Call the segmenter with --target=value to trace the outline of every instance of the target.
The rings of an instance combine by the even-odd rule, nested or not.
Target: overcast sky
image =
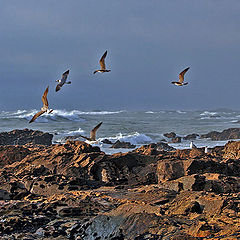
[[[150,110],[161,109],[210,109],[224,107],[239,109],[240,69],[240,0],[134,0],[89,0],[85,1],[75,0],[20,0],[2,1],[0,11],[0,45],[1,49],[0,68],[1,77],[0,100],[0,110],[33,109],[38,109],[42,106],[41,97],[46,87],[50,86],[49,97],[50,108],[90,110],[99,109],[105,110],[114,109]],[[62,73],[70,68],[69,80],[73,83],[63,87],[60,92],[55,93],[55,80],[60,78]],[[105,50],[109,50],[106,60],[107,69],[111,69],[111,73],[97,74],[93,75],[93,71],[99,68],[99,59]],[[170,81],[178,80],[178,73],[190,65],[190,69],[184,77],[189,84],[183,87],[173,86]]]

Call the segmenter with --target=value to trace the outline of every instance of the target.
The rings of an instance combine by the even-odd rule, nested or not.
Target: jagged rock
[[[176,133],[172,132],[163,134],[165,137],[170,138],[175,138],[176,137]]]
[[[20,130],[17,129],[9,132],[1,132],[0,135],[0,145],[24,145],[30,143],[34,144],[47,145],[51,145],[53,136],[52,134],[46,133],[39,131],[35,131],[30,129],[26,129]]]
[[[197,138],[198,136],[199,138],[199,134],[198,134],[192,133],[194,134],[189,134],[182,138],[185,140],[193,140]]]
[[[224,154],[223,153],[223,158],[230,159],[240,159],[240,141],[234,142],[235,141],[232,141],[228,142],[225,146],[223,150]]]
[[[118,140],[110,147],[113,148],[134,148],[137,146],[135,145],[134,145],[129,142],[122,142]]]
[[[68,141],[64,144],[57,144],[49,146],[38,145],[12,146],[0,146],[0,156],[2,160],[0,167],[0,238],[4,240],[15,239],[130,239],[192,240],[220,238],[224,240],[235,239],[239,237],[240,228],[239,223],[240,201],[240,180],[239,142],[228,143],[225,147],[217,147],[212,149],[210,154],[205,154],[203,148],[193,149],[175,150],[165,143],[149,144],[136,149],[130,152],[107,155],[98,148],[81,141]]]
[[[217,141],[233,139],[240,139],[240,128],[231,128],[224,130],[221,132],[213,131],[207,134],[205,134],[201,135],[201,138],[210,138],[212,140]]]

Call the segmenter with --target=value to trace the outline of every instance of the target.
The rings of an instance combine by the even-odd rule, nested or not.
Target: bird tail
[[[188,83],[189,82],[185,82],[184,84],[183,82],[183,85],[187,85]]]

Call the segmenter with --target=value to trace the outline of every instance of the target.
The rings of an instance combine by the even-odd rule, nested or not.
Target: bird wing
[[[101,122],[91,130],[90,135],[90,139],[94,141],[96,140],[96,132],[98,129],[102,124],[102,122]]]
[[[49,88],[49,86],[48,86],[45,91],[42,97],[43,106],[48,108],[48,103],[47,96]]]
[[[61,83],[65,83],[69,74],[69,70],[66,71],[62,74]]]
[[[183,83],[184,79],[185,72],[186,73],[189,69],[191,67],[189,67],[185,69],[179,74],[179,82],[182,83]]]
[[[79,136],[89,141],[92,141],[90,138],[80,135]]]
[[[62,86],[62,83],[60,83],[58,84],[57,85],[55,90],[56,92],[60,90]]]
[[[105,59],[107,55],[107,51],[105,51],[105,52],[101,58],[99,62],[101,67],[101,70],[105,70],[106,68],[105,63]]]
[[[28,122],[31,123],[37,119],[35,118],[37,118],[42,115],[45,111],[41,111],[43,110],[40,111],[33,116],[33,118]]]

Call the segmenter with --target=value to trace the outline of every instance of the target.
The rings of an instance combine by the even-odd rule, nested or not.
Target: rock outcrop
[[[35,131],[30,129],[26,129],[20,130],[17,129],[9,132],[1,132],[0,135],[0,145],[17,145],[34,144],[47,145],[51,145],[53,136],[52,134],[46,133],[39,131]]]
[[[201,138],[210,138],[212,140],[218,141],[225,140],[236,139],[240,139],[240,128],[230,128],[225,130],[224,130],[221,132],[213,131],[207,134],[205,134],[201,135]]]
[[[117,140],[111,147],[112,148],[134,148],[137,146],[135,145],[134,145],[129,142],[125,142]]]
[[[68,141],[64,144],[20,146],[0,146],[0,238],[4,240],[13,239],[112,239],[131,239],[135,240],[146,239],[176,240],[189,239],[220,239],[227,240],[240,238],[240,227],[239,223],[240,211],[240,142],[230,142],[224,147],[212,148],[211,153],[205,154],[203,149],[192,149],[176,150],[165,143],[149,144],[136,149],[131,152],[107,155],[98,148],[81,141]]]

